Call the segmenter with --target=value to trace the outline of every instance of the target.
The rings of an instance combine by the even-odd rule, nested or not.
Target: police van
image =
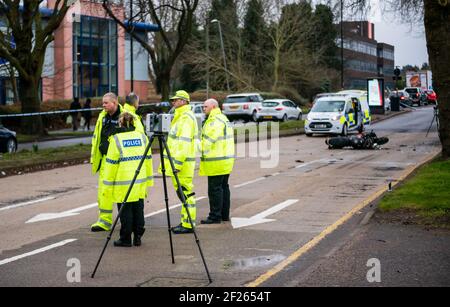
[[[349,131],[357,131],[362,132],[371,123],[371,115],[367,100],[367,91],[349,90],[320,96],[315,102],[305,121],[305,133],[308,137],[314,134],[340,134],[346,136]]]

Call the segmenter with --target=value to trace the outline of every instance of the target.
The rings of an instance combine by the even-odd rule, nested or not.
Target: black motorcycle
[[[363,132],[356,135],[349,136],[343,137],[342,136],[329,138],[325,142],[328,146],[329,149],[341,149],[345,147],[351,147],[354,149],[379,149],[381,145],[385,144],[390,140],[386,137],[377,137],[373,130],[369,133],[365,133]]]

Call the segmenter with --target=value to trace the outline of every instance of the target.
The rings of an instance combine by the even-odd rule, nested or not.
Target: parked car
[[[231,120],[237,119],[252,120],[256,122],[258,119],[257,115],[258,111],[258,108],[261,108],[263,100],[262,96],[258,93],[242,93],[238,94],[228,95],[225,100],[222,106],[223,113]]]
[[[10,130],[0,124],[0,152],[5,153],[12,153],[17,151],[17,143],[16,132]]]
[[[400,99],[400,103],[402,103],[406,104],[410,106],[412,105],[412,102],[409,93],[405,91],[400,90],[398,91],[391,91],[389,98],[390,102],[393,96],[398,95]]]
[[[269,99],[262,102],[262,105],[259,109],[258,107],[257,118],[258,121],[269,120],[279,120],[284,122],[289,119],[300,120],[302,119],[302,112],[300,108],[293,102],[289,100],[285,99]]]
[[[432,103],[435,104],[437,103],[437,94],[432,90],[428,90],[427,92],[426,90],[427,98],[428,103]]]
[[[410,94],[411,105],[418,104],[416,105],[421,106],[428,103],[427,102],[426,95],[422,89],[418,87],[407,87],[402,91],[408,92],[409,96]]]

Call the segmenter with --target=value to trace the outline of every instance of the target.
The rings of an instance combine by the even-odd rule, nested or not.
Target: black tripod
[[[427,137],[432,127],[434,121],[436,120],[438,135],[439,133],[439,122],[438,113],[438,109],[437,105],[433,107],[434,109],[434,115],[430,125],[427,132],[426,137]]]
[[[130,193],[147,155],[155,138],[158,138],[160,151],[161,169],[163,177],[163,181],[168,228],[171,253],[172,263],[175,263],[174,256],[172,238],[170,219],[168,200],[168,195],[165,164],[164,161],[164,151],[165,149],[177,184],[177,194],[186,210],[189,222],[191,225],[196,242],[205,268],[209,283],[213,283],[201,248],[199,239],[196,233],[194,224],[187,206],[187,200],[182,188],[178,177],[176,171],[173,160],[166,142],[164,133],[156,132],[151,136],[142,158],[137,169],[136,168],[135,174],[120,208],[99,258],[91,277],[94,278],[99,265],[113,233],[119,218],[126,203]]]

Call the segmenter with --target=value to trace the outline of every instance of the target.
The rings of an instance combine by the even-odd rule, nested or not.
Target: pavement
[[[198,225],[197,233],[213,282],[209,285],[197,244],[192,235],[178,235],[173,237],[175,263],[172,264],[161,177],[157,178],[147,200],[145,209],[147,230],[141,247],[126,249],[109,246],[95,278],[90,277],[106,238],[106,233],[90,233],[89,226],[96,218],[97,177],[90,175],[90,165],[81,165],[3,178],[0,187],[0,286],[228,286],[263,285],[274,277],[288,277],[289,269],[285,267],[264,279],[259,278],[272,272],[286,261],[303,261],[310,251],[341,229],[355,217],[361,217],[366,207],[366,200],[383,191],[389,182],[397,182],[413,169],[433,157],[440,152],[440,144],[435,128],[425,137],[433,115],[433,108],[425,108],[374,124],[372,128],[381,136],[388,136],[391,140],[380,150],[371,151],[341,150],[328,150],[323,137],[307,138],[301,135],[269,140],[268,144],[252,142],[237,147],[238,158],[230,180],[232,199],[231,222],[214,225]],[[209,212],[206,177],[194,177],[197,205],[197,220],[205,218]],[[169,188],[170,225],[178,224],[180,209],[173,190]],[[73,269],[79,269],[80,279],[74,282],[69,276]],[[307,248],[308,252],[295,259],[296,251]],[[154,167],[158,166],[159,158],[154,155]],[[281,279],[276,285],[286,285]],[[112,238],[118,238],[117,229]]]

